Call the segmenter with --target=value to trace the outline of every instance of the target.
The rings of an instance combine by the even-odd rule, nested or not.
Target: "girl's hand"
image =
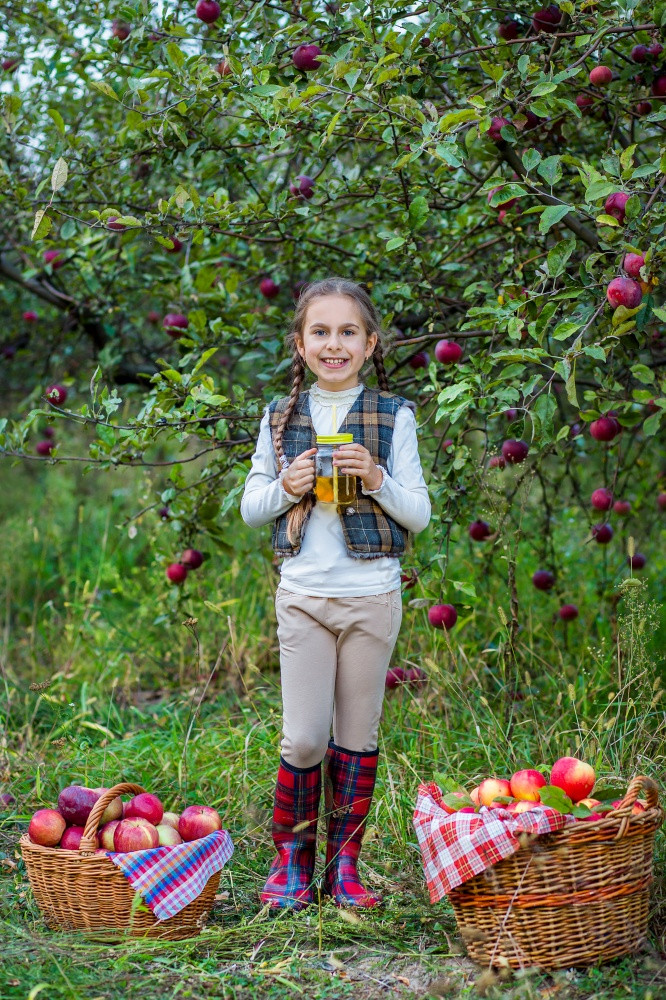
[[[314,457],[318,448],[311,448],[298,455],[289,465],[288,470],[282,478],[282,486],[289,495],[302,497],[314,487],[315,473]]]
[[[383,481],[382,472],[374,462],[370,453],[365,447],[357,443],[343,444],[333,454],[333,464],[338,467],[343,474],[360,477],[365,489],[371,491],[379,489]]]

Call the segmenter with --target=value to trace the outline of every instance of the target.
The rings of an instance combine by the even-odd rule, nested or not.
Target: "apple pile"
[[[445,795],[442,801],[444,810],[451,815],[456,812],[471,813],[478,812],[482,806],[491,809],[504,809],[510,813],[517,814],[530,811],[538,802],[562,813],[573,814],[577,820],[600,820],[609,812],[619,807],[621,799],[599,799],[590,797],[596,782],[595,770],[585,762],[573,757],[562,757],[553,764],[549,782],[542,772],[532,769],[523,769],[516,772],[510,779],[490,777],[485,779],[469,792],[457,790]],[[645,811],[646,803],[638,799],[633,805],[632,814],[637,815]]]
[[[181,814],[171,811],[165,811],[162,803],[156,795],[145,792],[137,795],[124,802],[119,795],[111,801],[102,815],[96,837],[96,847],[102,851],[129,852],[163,846],[172,846],[204,837],[222,827],[221,818],[215,809],[202,805],[192,805],[185,808]],[[42,846],[78,851],[88,817],[95,803],[109,789],[70,785],[59,793],[57,808],[38,809],[31,818],[28,833],[31,841]]]

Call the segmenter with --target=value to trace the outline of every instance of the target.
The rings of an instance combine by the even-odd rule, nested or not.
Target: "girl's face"
[[[377,342],[377,332],[366,333],[359,308],[353,299],[345,295],[327,295],[316,298],[308,307],[305,314],[302,333],[296,336],[296,348],[307,366],[317,378],[317,383],[320,388],[331,391],[341,391],[358,385],[358,374],[366,360],[370,357]]]

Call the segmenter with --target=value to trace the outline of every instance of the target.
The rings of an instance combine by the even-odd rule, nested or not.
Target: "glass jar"
[[[339,505],[351,505],[356,498],[356,477],[343,474],[333,463],[333,454],[342,444],[353,443],[353,434],[349,433],[326,435],[317,435],[316,441],[318,450],[315,459],[315,487],[314,491],[318,502]]]

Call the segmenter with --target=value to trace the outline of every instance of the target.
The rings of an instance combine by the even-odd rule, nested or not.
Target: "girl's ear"
[[[378,339],[378,335],[375,331],[367,335],[365,354],[366,360],[370,358],[376,346]]]
[[[303,338],[300,333],[295,335],[294,339],[294,343],[297,350],[300,356],[304,359],[305,353]]]

